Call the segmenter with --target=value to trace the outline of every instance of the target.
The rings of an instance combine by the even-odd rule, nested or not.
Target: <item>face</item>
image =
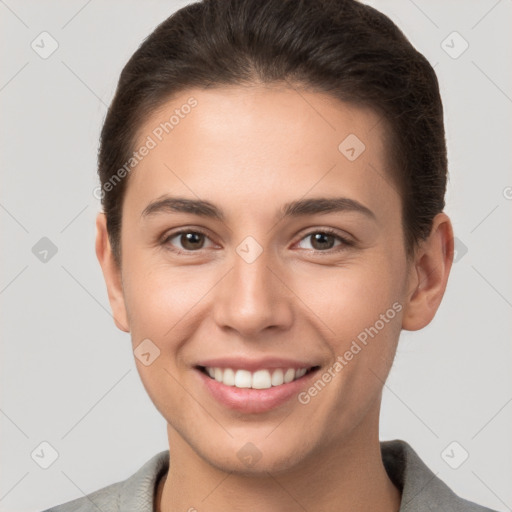
[[[381,390],[391,365],[410,296],[411,276],[416,274],[406,258],[399,195],[389,176],[383,125],[372,111],[344,104],[322,94],[275,87],[254,86],[250,88],[226,87],[208,91],[192,89],[168,102],[145,123],[140,132],[138,148],[152,140],[151,147],[130,174],[122,212],[120,291],[116,291],[115,279],[110,276],[109,293],[118,325],[130,331],[139,374],[151,399],[167,421],[169,435],[203,460],[227,471],[286,471],[328,452],[336,445],[377,435]],[[161,127],[178,109],[181,114],[168,134]],[[197,103],[193,108],[182,108],[192,96]]]

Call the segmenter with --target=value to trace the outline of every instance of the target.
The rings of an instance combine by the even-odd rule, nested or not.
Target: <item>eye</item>
[[[174,250],[179,253],[195,252],[205,248],[205,240],[209,240],[206,234],[200,231],[194,230],[182,230],[166,236],[162,242],[162,244],[167,246],[170,245],[172,250]],[[175,243],[181,244],[181,247],[176,248],[174,247]],[[176,242],[172,241],[176,240]]]
[[[302,238],[301,241],[310,239],[309,247],[303,247],[301,248],[310,249],[319,252],[327,252],[336,247],[340,247],[341,250],[349,246],[354,246],[353,242],[339,235],[334,231],[330,229],[321,229],[323,230],[312,231]],[[337,246],[335,244],[337,240],[339,242]]]
[[[170,234],[163,239],[161,244],[180,254],[190,254],[215,245],[206,234],[199,230],[181,230]],[[304,236],[299,243],[299,245],[305,240],[310,239],[309,247],[301,247],[301,248],[318,252],[336,252],[336,250],[332,251],[336,246],[340,250],[355,245],[353,242],[341,236],[331,229],[326,228],[320,230],[312,231]],[[210,245],[205,245],[206,241],[210,241]]]

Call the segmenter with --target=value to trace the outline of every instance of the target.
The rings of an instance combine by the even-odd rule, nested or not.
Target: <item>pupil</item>
[[[184,248],[191,249],[197,249],[197,245],[193,245],[201,240],[200,238],[202,235],[198,233],[187,233],[181,236],[186,238],[184,244],[182,239],[182,244]]]
[[[333,236],[325,233],[317,233],[313,235],[314,240],[313,247],[323,249],[328,248],[332,248],[332,243],[328,243],[333,241]],[[315,244],[319,242],[320,243],[320,247],[315,247]],[[327,247],[324,245],[327,243]],[[327,242],[326,241],[327,238]]]
[[[313,235],[314,244],[313,242],[313,247],[323,249],[328,248],[332,248],[333,236],[329,234],[325,233],[317,233]],[[202,235],[199,233],[187,233],[181,236],[184,237],[184,243],[182,242],[183,246],[188,249],[193,248],[191,249],[197,248],[197,243],[202,241],[201,240]]]

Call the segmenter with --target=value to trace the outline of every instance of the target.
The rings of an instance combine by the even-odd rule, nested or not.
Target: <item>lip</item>
[[[232,386],[228,386],[210,377],[197,367],[193,369],[209,395],[213,397],[216,401],[226,408],[247,414],[252,414],[268,412],[282,405],[300,393],[300,391],[309,386],[311,379],[315,377],[320,368],[318,365],[308,365],[304,364],[295,366],[285,366],[291,362],[287,361],[284,367],[293,368],[315,367],[313,370],[298,379],[288,383],[266,389],[239,388]],[[220,365],[218,361],[214,364],[210,361],[205,365],[201,364],[200,366],[210,366],[226,368],[231,367],[235,367],[227,364]],[[253,366],[254,371],[264,368],[271,368],[266,360],[266,366]],[[276,361],[274,368],[281,368],[284,366]],[[238,369],[249,369],[246,365],[235,368]]]
[[[253,372],[263,369],[276,369],[280,368],[284,369],[293,368],[293,369],[308,368],[320,365],[310,361],[302,361],[292,360],[288,358],[268,358],[252,359],[237,357],[227,358],[217,358],[200,361],[194,366],[226,368],[232,368],[233,370],[237,370],[241,369]]]

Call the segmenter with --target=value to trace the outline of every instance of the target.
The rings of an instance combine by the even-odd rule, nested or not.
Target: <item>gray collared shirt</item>
[[[429,469],[409,444],[402,440],[380,441],[383,462],[389,477],[402,493],[400,512],[497,512],[463,499],[458,496]],[[42,512],[153,512],[156,490],[159,480],[167,471],[169,464],[169,451],[165,450],[155,455],[130,477],[125,480],[107,486],[84,496],[46,510]]]

